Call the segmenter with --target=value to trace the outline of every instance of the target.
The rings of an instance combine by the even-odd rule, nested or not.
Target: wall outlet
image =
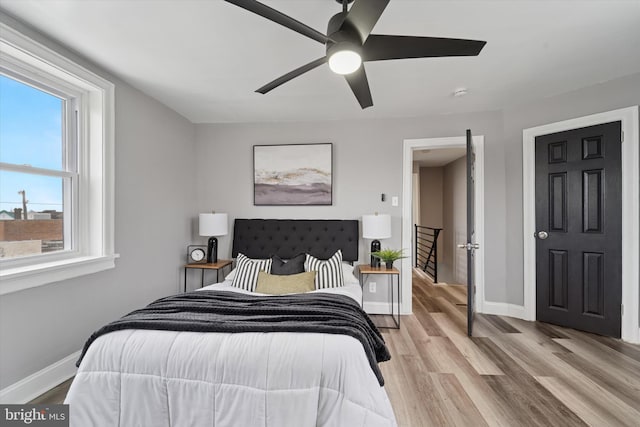
[[[399,200],[398,196],[393,196],[392,199],[392,206],[397,207],[399,204]]]
[[[372,293],[376,293],[376,282],[370,282],[369,285],[369,292]]]

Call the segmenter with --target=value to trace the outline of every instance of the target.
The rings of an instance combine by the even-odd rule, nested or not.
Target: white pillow
[[[225,277],[225,281],[233,281],[234,278],[236,274],[236,268],[233,268],[231,272],[226,276]]]
[[[316,271],[315,282],[316,289],[320,289],[340,287],[344,287],[344,276],[342,264],[342,254],[340,249],[332,257],[327,260],[320,260],[308,254],[306,256],[305,267],[306,271]]]
[[[252,259],[247,257],[243,254],[239,253],[237,258],[236,265],[235,274],[232,282],[232,286],[252,292],[254,291],[257,283],[258,273],[262,271],[270,273],[272,259]]]
[[[354,275],[354,266],[343,261],[342,266],[344,280],[344,284],[347,285],[360,285],[359,279]]]

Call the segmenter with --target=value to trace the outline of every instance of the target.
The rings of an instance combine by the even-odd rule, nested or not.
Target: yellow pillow
[[[261,270],[258,274],[257,284],[254,292],[261,293],[279,295],[281,294],[302,293],[315,290],[315,284],[314,284],[316,272],[313,271],[289,275],[272,275]]]

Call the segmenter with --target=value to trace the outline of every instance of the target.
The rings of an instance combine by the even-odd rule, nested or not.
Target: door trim
[[[403,175],[402,220],[402,247],[407,249],[408,257],[402,260],[402,279],[401,283],[402,291],[401,314],[412,314],[412,280],[413,240],[412,209],[412,191],[413,151],[424,149],[437,149],[441,148],[466,147],[466,135],[456,137],[412,139],[405,139],[403,146]],[[480,249],[476,250],[475,272],[476,276],[476,312],[483,312],[484,292],[484,248],[485,244],[484,233],[484,135],[473,135],[473,141],[476,149],[475,176],[476,180],[475,217],[476,238],[480,245]]]
[[[621,339],[633,343],[640,343],[639,307],[640,303],[640,272],[637,265],[640,254],[640,188],[639,184],[640,174],[640,166],[638,105],[626,108],[610,111],[530,128],[523,130],[523,216],[524,268],[524,313],[527,320],[536,320],[536,241],[533,235],[535,228],[535,137],[620,120],[624,139],[622,146],[622,298],[624,306],[621,323]]]

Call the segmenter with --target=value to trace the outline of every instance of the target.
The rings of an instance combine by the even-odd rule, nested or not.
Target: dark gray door
[[[537,137],[535,142],[536,162],[536,234],[537,320],[613,337],[621,337],[621,319],[622,266],[621,221],[621,122],[614,122]]]
[[[465,249],[467,250],[467,322],[468,336],[472,336],[475,311],[475,277],[474,273],[475,267],[475,250],[479,247],[476,241],[475,230],[475,167],[475,153],[471,131],[467,129],[466,134],[466,145],[467,151],[466,155],[467,163],[467,241]]]

